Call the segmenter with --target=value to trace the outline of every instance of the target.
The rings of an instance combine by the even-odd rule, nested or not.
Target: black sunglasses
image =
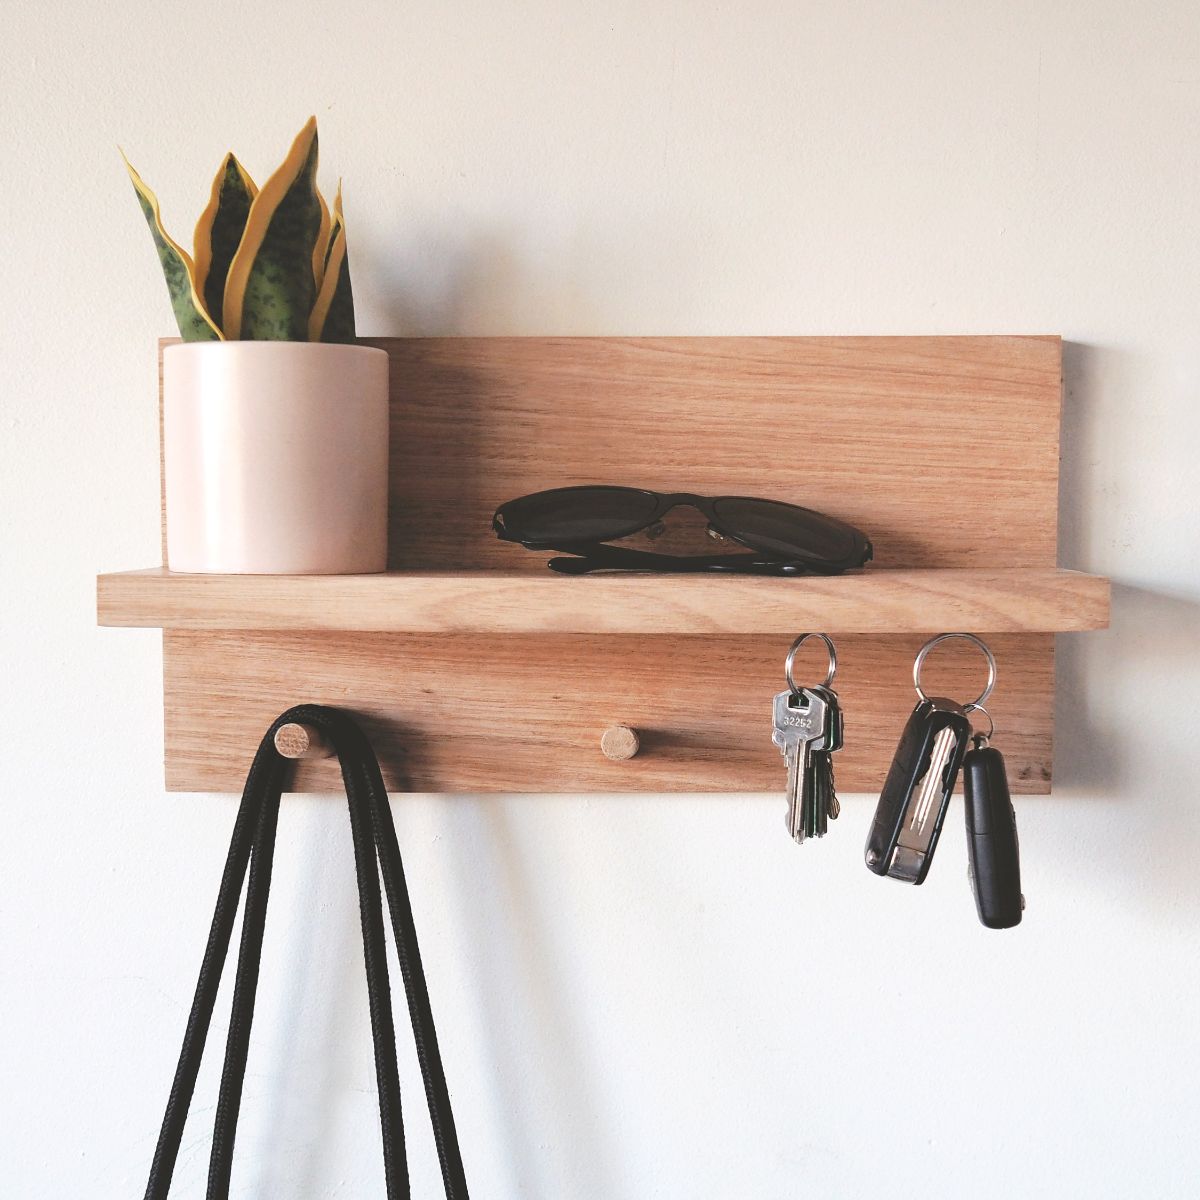
[[[871,542],[859,529],[820,513],[784,502],[746,497],[704,497],[687,493],[663,493],[623,486],[587,485],[547,490],[509,501],[495,511],[492,526],[501,539],[520,543],[530,550],[564,552],[580,557],[549,560],[550,569],[578,575],[592,570],[709,571],[773,574],[836,574],[862,565],[873,557]],[[603,544],[646,530],[679,504],[693,506],[708,520],[711,531],[744,545],[751,553],[684,557]]]

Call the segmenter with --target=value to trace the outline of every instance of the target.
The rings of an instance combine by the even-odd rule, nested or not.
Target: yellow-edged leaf
[[[195,284],[194,266],[190,257],[166,232],[162,223],[158,200],[122,152],[122,157],[135,189],[139,203],[155,244],[166,281],[173,310],[181,336],[186,341],[222,340],[222,333],[208,313]]]
[[[330,249],[325,265],[323,282],[309,321],[309,340],[315,342],[352,343],[356,340],[353,298],[346,247],[346,231],[339,212],[335,211]]]
[[[312,264],[314,283],[317,293],[319,293],[323,277],[325,260],[328,252],[331,236],[331,220],[329,208],[318,187],[317,196],[320,207],[321,221],[316,242],[313,249]]]
[[[330,232],[324,252],[322,264],[322,281],[327,266],[334,239],[338,231],[344,229],[344,221],[342,207],[342,181],[339,179],[332,212]]]
[[[222,327],[224,290],[229,267],[243,236],[252,202],[258,190],[252,179],[231,151],[225,158],[213,181],[209,202],[197,223],[194,238],[195,289],[203,299],[209,314],[218,327]]]
[[[251,204],[244,235],[230,265],[225,286],[223,316],[227,339],[305,340],[316,291],[311,262],[322,219],[315,185],[318,151],[316,120],[313,116],[299,133],[281,167],[269,178]]]

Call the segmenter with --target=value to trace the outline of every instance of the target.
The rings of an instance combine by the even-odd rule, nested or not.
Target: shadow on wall
[[[535,895],[526,881],[541,877],[537,863],[523,860],[499,799],[444,806],[456,883],[450,890],[461,906],[461,967],[467,991],[480,1000],[481,1038],[451,1022],[449,1006],[433,994],[433,1007],[468,1169],[473,1141],[470,1114],[483,1113],[506,1151],[510,1180],[491,1182],[506,1194],[544,1195],[547,1147],[570,1147],[571,1157],[593,1164],[619,1162],[600,1107],[592,1105],[586,1081],[603,1075],[603,1065],[587,1060],[557,966],[554,897]],[[267,957],[286,973],[285,986],[268,985],[278,999],[255,1019],[255,1040],[265,1041],[251,1056],[264,1066],[249,1076],[241,1116],[256,1153],[240,1155],[237,1170],[248,1172],[251,1194],[316,1197],[327,1182],[321,1159],[336,1142],[346,1094],[358,1090],[371,1047],[366,1035],[347,1045],[347,1030],[359,1030],[366,1004],[361,937],[348,818],[341,797],[288,797],[306,807],[296,841],[281,836],[276,856],[297,859],[288,899],[314,898],[311,903],[291,904],[277,896],[267,923],[279,922],[278,947]],[[402,1078],[411,1032],[394,956],[389,953]],[[427,1125],[424,1095],[410,1087],[405,1096],[405,1128]],[[463,1077],[461,1045],[465,1038],[488,1055]],[[371,1147],[370,1171],[383,1172],[374,1113],[365,1143]],[[619,1180],[594,1176],[598,1196],[618,1193]],[[209,1138],[184,1148],[208,1160]],[[425,942],[423,955],[432,962],[445,948]],[[589,1131],[593,1145],[580,1146],[581,1130]],[[203,1177],[201,1164],[193,1164],[192,1175]]]
[[[312,904],[275,905],[285,949],[275,957],[288,976],[273,986],[280,999],[276,1011],[255,1023],[256,1035],[270,1031],[270,1045],[263,1057],[269,1065],[264,1082],[256,1088],[256,1105],[263,1110],[260,1128],[269,1132],[258,1154],[244,1157],[255,1173],[248,1195],[309,1195],[303,1189],[321,1179],[320,1156],[333,1143],[338,1107],[345,1092],[356,1087],[361,1046],[347,1046],[347,1029],[359,1029],[358,1013],[367,1005],[357,887],[346,801],[317,796],[303,798],[302,832],[298,844],[277,846],[276,855],[294,855],[299,861],[295,874],[301,896],[315,898]],[[392,981],[398,1040],[407,1030],[406,1013]],[[312,1036],[314,1011],[322,1015],[316,1036]],[[382,1151],[375,1165],[382,1179]],[[285,805],[301,799],[293,795],[284,797]],[[271,916],[269,912],[266,937],[270,937]]]
[[[1126,707],[1118,702],[1135,681],[1143,686],[1200,665],[1200,599],[1136,586],[1117,579],[1113,583],[1111,628],[1106,632],[1058,636],[1057,653],[1055,780],[1059,785],[1123,797],[1136,795],[1140,774],[1129,769],[1138,757],[1125,752],[1131,738]],[[1126,549],[1137,535],[1127,524],[1127,474],[1140,470],[1126,415],[1157,411],[1154,399],[1145,394],[1145,379],[1151,375],[1149,366],[1132,353],[1073,342],[1064,342],[1064,393],[1061,440],[1059,561],[1064,567],[1100,571],[1112,548]],[[1162,514],[1168,527],[1173,521],[1172,514]]]
[[[1111,815],[1101,837],[1081,829],[1081,853],[1070,868],[1085,889],[1088,881],[1123,882],[1131,896],[1165,911],[1183,902],[1200,903],[1200,879],[1194,865],[1200,855],[1200,811],[1195,800],[1195,703],[1188,700],[1200,686],[1200,599],[1113,580],[1111,628],[1099,633],[1058,635],[1056,651],[1055,791],[1085,792],[1122,811],[1116,820],[1127,832],[1113,837]],[[1061,444],[1059,561],[1064,567],[1099,571],[1112,554],[1136,547],[1133,505],[1125,494],[1139,471],[1161,469],[1162,463],[1141,452],[1173,426],[1169,416],[1170,396],[1147,396],[1145,381],[1154,375],[1148,364],[1123,351],[1064,342],[1064,400]],[[1180,527],[1187,518],[1164,511],[1159,532],[1165,548],[1175,544],[1168,566],[1186,559],[1188,531]],[[1142,425],[1135,433],[1127,414],[1137,411]],[[1172,680],[1169,694],[1163,694],[1163,680]],[[1143,511],[1140,518],[1149,525],[1153,516]]]
[[[620,1162],[616,1136],[605,1134],[603,1109],[589,1106],[589,1081],[603,1076],[603,1063],[587,1062],[581,1048],[588,1043],[575,1026],[562,972],[556,970],[554,948],[562,931],[550,895],[536,896],[527,881],[547,878],[537,863],[521,859],[519,843],[507,826],[504,805],[487,797],[461,810],[465,819],[457,830],[455,862],[459,868],[468,964],[474,993],[487,999],[481,1008],[485,1023],[483,1042],[492,1049],[492,1062],[474,1074],[475,1087],[491,1091],[487,1111],[495,1115],[511,1166],[513,1195],[546,1195],[547,1180],[538,1176],[546,1167],[546,1147],[570,1147],[571,1159],[593,1165],[589,1183],[598,1196],[617,1195],[621,1181],[596,1172],[595,1165]],[[469,897],[488,896],[488,920]],[[592,1145],[580,1145],[582,1130],[588,1130]]]

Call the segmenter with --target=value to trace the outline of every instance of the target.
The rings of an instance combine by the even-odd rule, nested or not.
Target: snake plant
[[[214,179],[209,201],[197,223],[191,255],[172,239],[163,226],[157,199],[126,159],[126,165],[157,250],[180,333],[184,341],[259,340],[354,342],[354,315],[340,183],[331,213],[316,185],[318,146],[316,119],[311,117],[297,136],[285,160],[259,190],[234,154],[227,154]]]

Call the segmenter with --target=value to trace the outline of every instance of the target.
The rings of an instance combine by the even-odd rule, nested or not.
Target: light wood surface
[[[627,726],[619,725],[606,729],[601,737],[600,748],[605,757],[614,761],[628,761],[638,754],[640,747],[640,738],[637,731]]]
[[[388,576],[346,578],[174,577],[155,572],[100,577],[100,620],[116,624],[164,624],[167,782],[172,789],[238,790],[262,729],[293,702],[318,700],[360,715],[377,740],[391,787],[443,791],[783,791],[783,762],[770,742],[770,704],[792,636],[812,628],[837,633],[847,714],[846,748],[837,758],[840,787],[876,791],[914,698],[909,683],[912,657],[926,634],[954,628],[987,633],[1001,664],[994,712],[1015,791],[1046,791],[1051,777],[1054,630],[1096,629],[1107,623],[1107,582],[1055,569],[1062,344],[1056,337],[878,338],[496,338],[375,340],[390,356],[392,496]],[[531,491],[583,482],[620,483],[671,491],[766,496],[820,509],[860,526],[875,542],[875,561],[865,573],[828,580],[550,576],[542,556],[494,538],[489,521],[499,503]],[[635,759],[611,762],[598,747],[606,728],[637,728],[642,745]],[[298,766],[300,788],[336,788],[334,764],[304,761]],[[668,538],[689,536],[682,509],[668,519]]]
[[[100,576],[97,586],[100,624],[198,629],[304,629],[411,632],[778,633],[814,628],[833,633],[963,630],[1051,632],[1104,628],[1108,620],[1109,586],[1106,579],[1047,567],[998,570],[870,570],[836,577],[788,578],[701,575],[681,576],[604,574],[570,578],[549,572],[403,572],[373,576],[232,576],[175,574],[159,569]]]
[[[317,728],[304,723],[290,722],[279,727],[273,739],[276,750],[284,757],[295,760],[327,758],[333,756],[334,750]]]
[[[541,557],[492,536],[490,520],[499,503],[536,490],[598,481],[710,495],[759,495],[818,509],[862,527],[874,541],[877,565],[884,568],[1055,566],[1062,342],[1056,337],[883,337],[821,338],[719,337],[715,338],[477,338],[372,340],[391,355],[391,567],[412,569],[478,567],[542,571]]]
[[[262,732],[281,711],[299,701],[337,705],[357,714],[377,750],[389,787],[397,791],[486,792],[714,792],[779,791],[782,829],[784,762],[771,740],[773,694],[784,687],[783,664],[792,636],[519,635],[483,639],[472,635],[406,635],[371,633],[176,631],[164,633],[167,780],[173,790],[239,791]],[[834,760],[841,790],[877,792],[914,699],[911,664],[924,635],[838,637],[840,668],[836,683],[845,711],[845,748]],[[1000,634],[987,638],[998,659],[999,675],[990,710],[1015,793],[1049,791],[1053,694],[1053,634]],[[985,673],[979,653],[965,645],[948,645],[930,659],[924,681],[930,692],[968,700],[977,694]],[[610,761],[600,750],[601,737],[614,724],[638,730],[641,749],[630,761]],[[340,786],[336,762],[304,762],[297,765],[297,790],[336,791]],[[798,683],[816,682],[825,667],[816,647],[797,661]],[[866,832],[858,827],[845,835],[860,841]]]

